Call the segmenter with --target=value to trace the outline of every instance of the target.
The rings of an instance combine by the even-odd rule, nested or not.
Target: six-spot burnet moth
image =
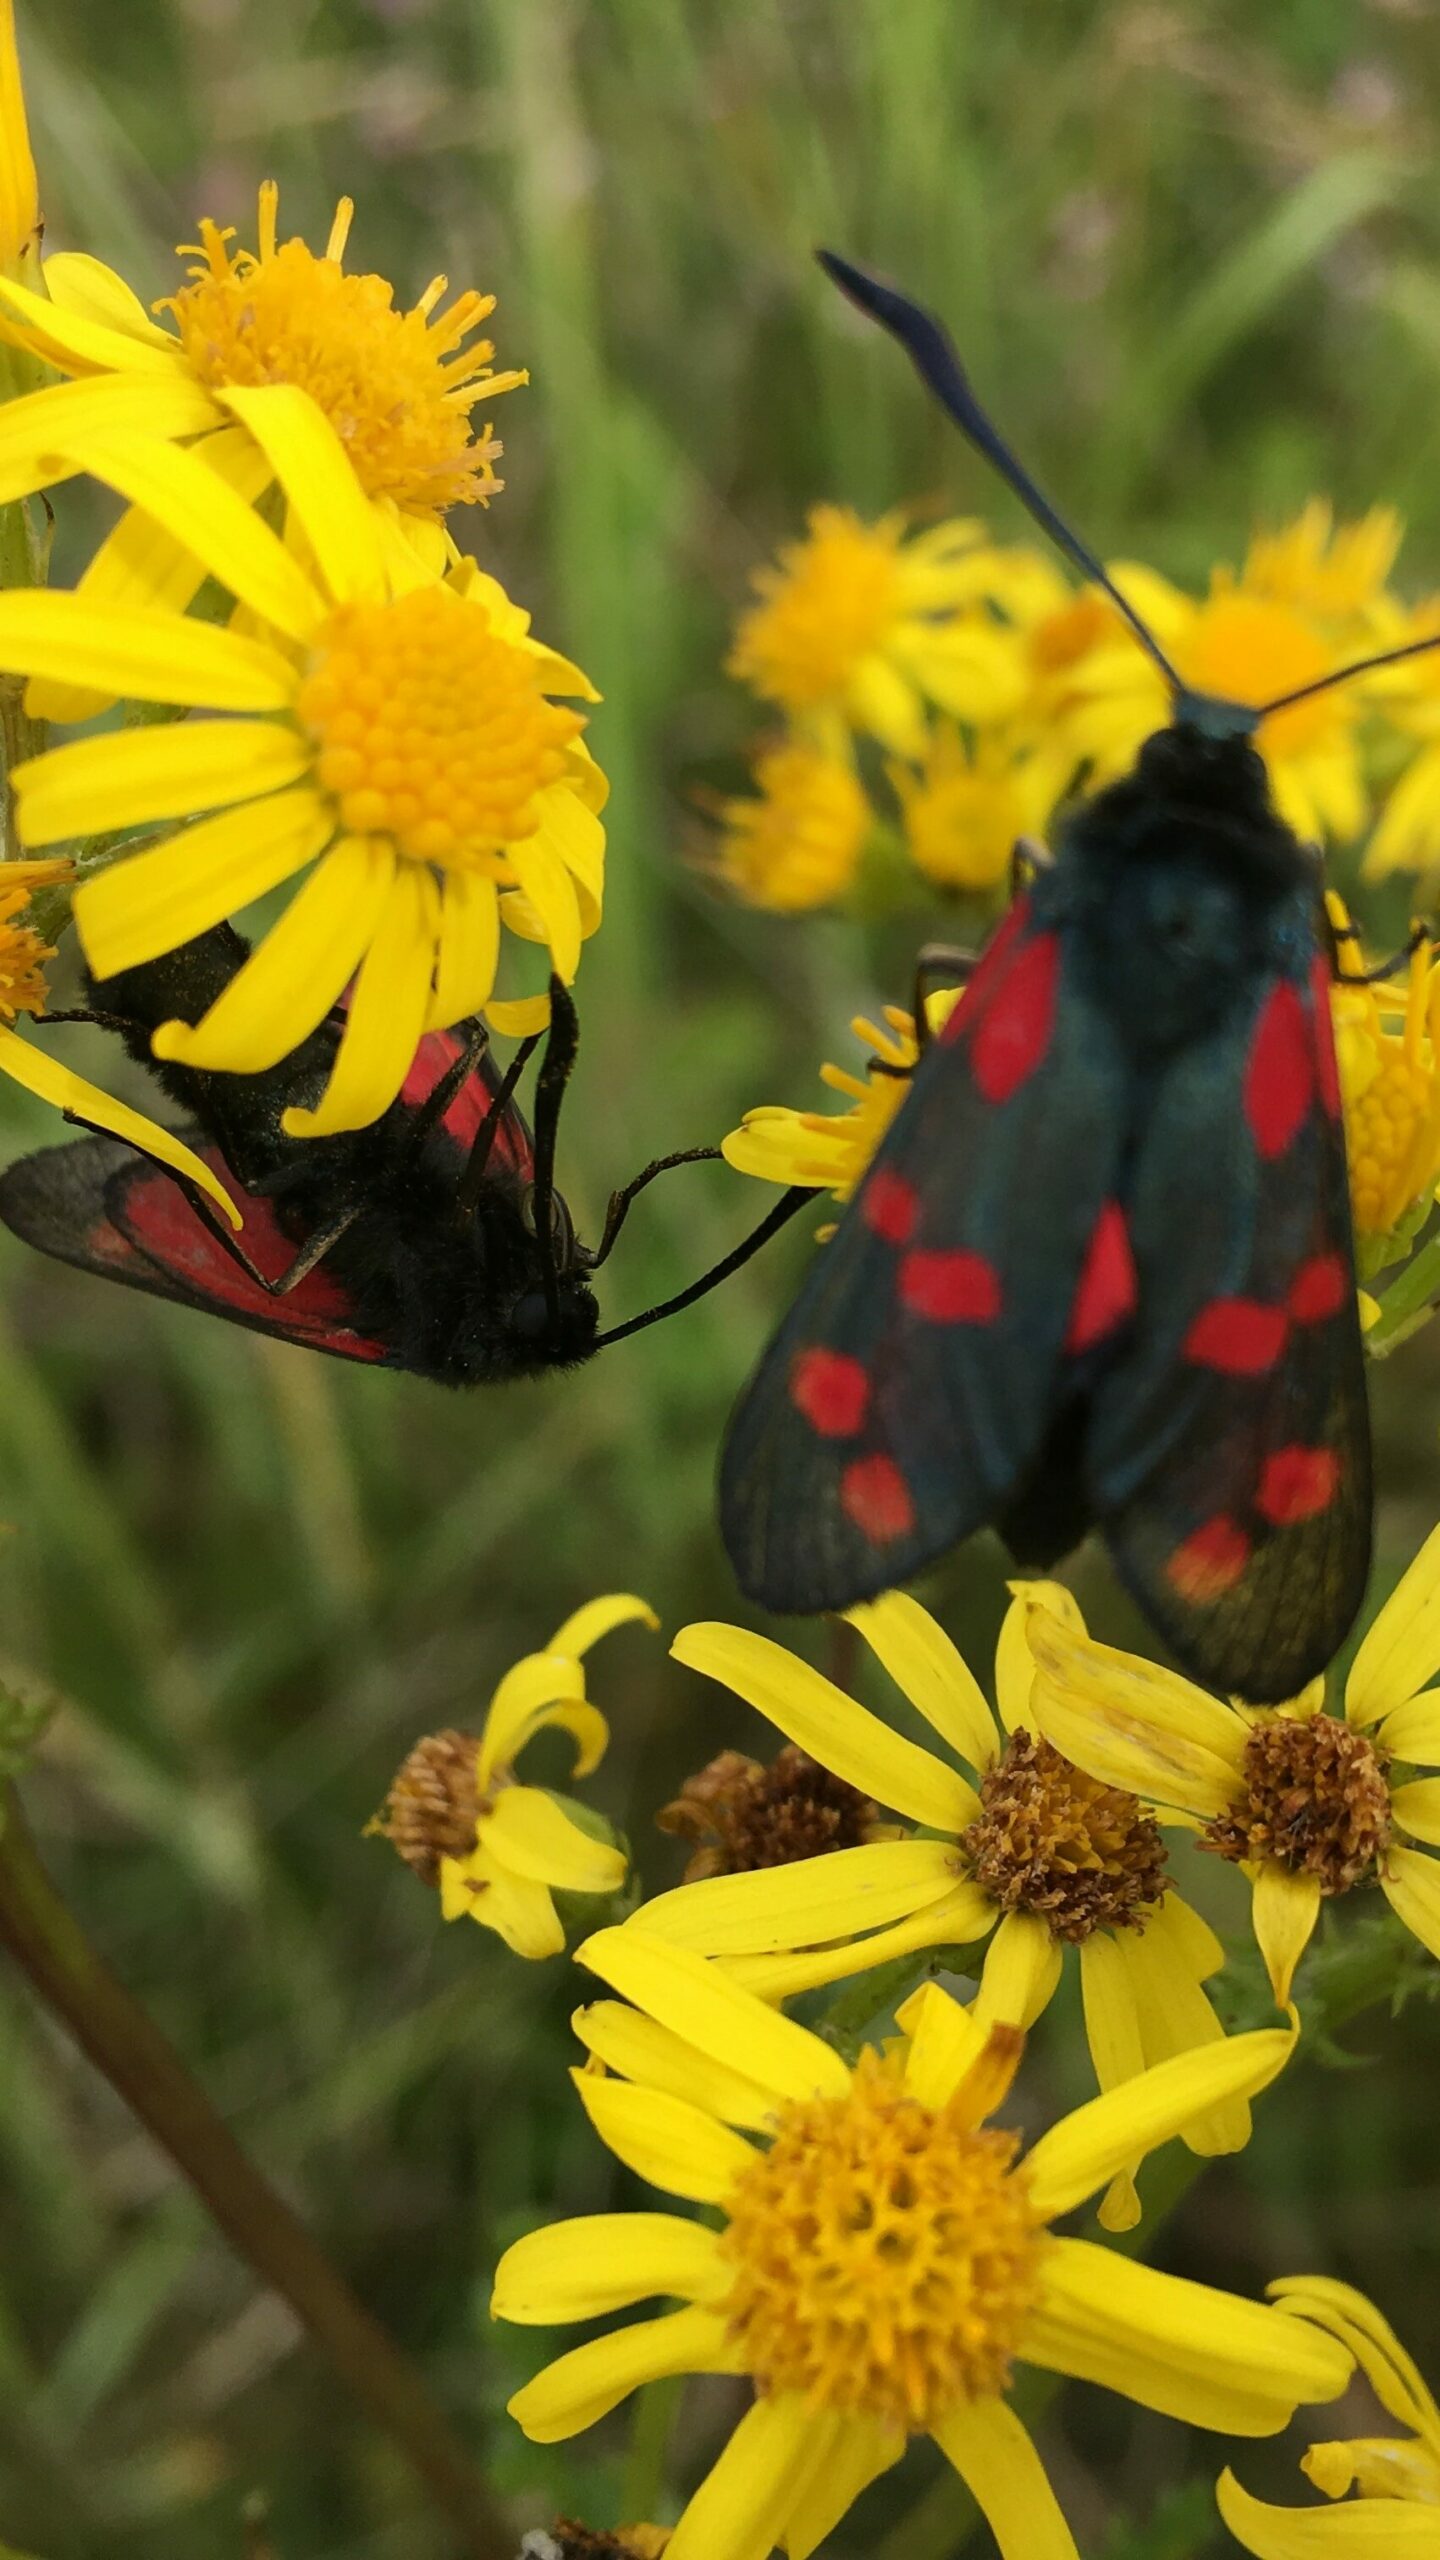
[[[244,1218],[234,1237],[203,1198],[152,1160],[109,1138],[92,1137],[20,1160],[0,1176],[0,1221],[37,1249],[80,1268],[325,1353],[467,1387],[576,1365],[598,1349],[693,1302],[749,1258],[811,1195],[791,1191],[729,1256],[676,1297],[602,1334],[590,1276],[607,1257],[633,1200],[660,1171],[717,1154],[711,1147],[659,1159],[613,1196],[599,1247],[579,1241],[553,1175],[558,1119],[579,1036],[573,1004],[558,978],[551,981],[551,1021],[537,1078],[533,1136],[512,1096],[538,1035],[524,1042],[502,1075],[479,1022],[428,1034],[420,1043],[400,1096],[375,1125],[344,1136],[294,1140],[281,1127],[289,1105],[313,1106],[329,1081],[343,1025],[338,1012],[267,1073],[210,1073],[152,1059],[149,1036],[162,1020],[198,1021],[249,955],[232,929],[218,926],[168,956],[105,981],[105,1012],[74,1015],[116,1027],[186,1115],[186,1138],[230,1191]]]
[[[995,1525],[1023,1567],[1050,1568],[1097,1525],[1128,1588],[1189,1673],[1257,1703],[1288,1699],[1326,1665],[1351,1627],[1367,1581],[1371,1526],[1370,1443],[1319,861],[1277,816],[1252,735],[1269,710],[1192,693],[1092,554],[1055,513],[979,408],[947,334],[932,316],[844,260],[821,253],[833,280],[901,342],[932,392],[1082,574],[1104,589],[1172,689],[1173,720],[1144,743],[1132,772],[1079,805],[1060,825],[1054,859],[1016,897],[943,1031],[929,1045],[882,1147],[738,1405],[721,1456],[721,1529],[740,1584],[752,1599],[778,1611],[840,1610],[904,1579],[983,1525]]]

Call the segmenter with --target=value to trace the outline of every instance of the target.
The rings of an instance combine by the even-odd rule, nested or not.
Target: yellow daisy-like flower
[[[1369,839],[1362,868],[1366,879],[1384,878],[1396,871],[1412,871],[1431,878],[1440,866],[1440,653],[1439,649],[1415,656],[1380,679],[1387,718],[1402,735],[1415,743],[1416,753],[1395,782]],[[1440,628],[1440,596],[1432,596],[1386,638],[1396,643],[1429,640]]]
[[[910,1597],[892,1593],[847,1613],[851,1623],[954,1758],[944,1760],[899,1735],[814,1669],[763,1636],[720,1624],[686,1627],[671,1647],[676,1660],[723,1681],[825,1768],[936,1836],[885,1841],[682,1886],[643,1905],[629,1926],[718,1959],[749,1987],[774,2000],[866,1971],[913,1952],[989,1938],[975,2015],[1028,2029],[1057,1990],[1066,1947],[1077,1949],[1088,2040],[1099,2086],[1116,2088],[1151,2065],[1222,2040],[1223,2030],[1201,1986],[1225,1961],[1216,1936],[1169,1884],[1160,1829],[1133,1794],[1093,1783],[1035,1732],[1028,1707],[1034,1673],[1024,1633],[1027,1608],[1041,1598],[1082,1630],[1078,1605],[1057,1585],[1019,1586],[996,1650],[997,1719],[945,1631]],[[1186,2139],[1205,2155],[1241,2149],[1250,2135],[1248,2109],[1236,2102],[1191,2127]],[[1108,2228],[1130,2228],[1140,2214],[1133,2180],[1143,2145],[1118,2174],[1101,2210]]]
[[[1247,2494],[1227,2469],[1216,2490],[1221,2513],[1237,2541],[1260,2560],[1377,2560],[1380,2553],[1434,2560],[1440,2541],[1440,2406],[1388,2323],[1364,2295],[1346,2285],[1319,2276],[1284,2279],[1268,2288],[1281,2307],[1335,2337],[1354,2357],[1387,2414],[1411,2431],[1407,2438],[1383,2437],[1314,2444],[1302,2458],[1301,2468],[1327,2499],[1347,2502],[1340,2508],[1296,2510],[1268,2505]]]
[[[32,272],[40,254],[40,219],[37,177],[30,141],[17,46],[13,0],[0,0],[0,276],[17,280]]]
[[[597,2422],[642,2384],[664,2375],[717,2372],[750,2377],[756,2396],[676,2526],[668,2560],[764,2560],[774,2544],[805,2560],[916,2434],[932,2436],[985,2513],[1003,2560],[1076,2560],[1076,2547],[1028,2433],[1007,2399],[1016,2362],[1101,2383],[1165,2414],[1244,2435],[1278,2431],[1298,2401],[1336,2396],[1352,2368],[1344,2347],[1283,2313],[1135,2263],[1049,2227],[1105,2184],[1135,2151],[1166,2140],[1214,2106],[1244,2102],[1283,2068],[1292,2039],[1273,2030],[1179,2057],[1075,2111],[1021,2155],[1020,2137],[985,2124],[1007,2093],[1024,2040],[1013,2027],[989,2028],[932,1983],[902,2008],[903,2046],[848,2067],[829,2043],[771,2010],[701,1958],[627,1928],[594,1936],[578,1956],[623,1998],[581,2012],[576,2025],[604,2069],[575,2075],[593,2126],[625,2165],[663,2191],[719,2211],[719,2229],[669,2213],[603,2213],[535,2232],[506,2252],[496,2273],[494,2314],[524,2324],[594,2319],[660,2295],[684,2306],[592,2340],[547,2366],[509,2405],[532,2440],[558,2442]]]
[[[245,609],[245,629],[221,630],[159,604],[98,603],[85,594],[31,591],[0,596],[0,667],[221,715],[94,736],[27,761],[13,772],[21,840],[32,846],[175,819],[199,820],[88,878],[77,893],[74,916],[93,971],[102,979],[168,951],[305,870],[309,874],[253,955],[199,1024],[167,1023],[155,1033],[155,1054],[207,1069],[254,1072],[274,1066],[318,1024],[358,970],[333,1076],[318,1108],[286,1113],[287,1133],[308,1136],[367,1126],[395,1099],[422,1033],[485,1009],[502,1029],[535,1028],[537,1005],[494,1006],[501,923],[548,942],[555,970],[568,982],[602,910],[604,781],[578,740],[582,718],[549,696],[593,693],[582,673],[529,637],[527,618],[472,565],[453,584],[437,580],[369,508],[329,424],[303,391],[276,387],[223,394],[266,453],[306,544],[303,562],[200,457],[153,439],[110,433],[90,439],[87,465],[169,528]]]
[[[990,732],[968,745],[954,724],[942,719],[932,729],[918,771],[894,762],[888,770],[900,806],[906,847],[917,869],[939,888],[975,895],[995,890],[1005,882],[1017,840],[1042,828],[1054,809],[1071,768],[1068,757],[1060,761],[1025,742]]]
[[[1393,1780],[1393,1763],[1440,1768],[1440,1696],[1426,1687],[1440,1668],[1440,1535],[1438,1528],[1422,1547],[1366,1634],[1346,1682],[1343,1719],[1325,1712],[1320,1682],[1287,1707],[1259,1710],[1221,1702],[1170,1670],[1094,1641],[1044,1604],[1031,1607],[1027,1632],[1037,1668],[1029,1712],[1041,1732],[1100,1783],[1132,1789],[1160,1818],[1199,1830],[1203,1844],[1243,1867],[1253,1885],[1253,1924],[1278,2006],[1288,2005],[1294,1973],[1327,1899],[1376,1883],[1399,1918],[1429,1952],[1440,1957],[1440,1863],[1398,1836],[1440,1848],[1440,1777]]]
[[[852,1097],[849,1109],[837,1114],[797,1111],[785,1106],[757,1106],[746,1113],[740,1127],[722,1141],[722,1155],[735,1170],[786,1186],[803,1185],[829,1191],[837,1202],[846,1202],[864,1175],[903,1100],[919,1053],[914,1015],[900,1007],[886,1007],[884,1030],[862,1016],[852,1020],[851,1031],[872,1053],[872,1065],[864,1078],[828,1062],[820,1068],[821,1079],[834,1090]],[[962,990],[937,990],[926,998],[927,1019],[932,1033],[942,1028]]]
[[[488,500],[498,486],[493,462],[501,450],[488,425],[472,436],[471,409],[527,380],[524,372],[495,372],[490,341],[475,338],[495,299],[467,290],[442,310],[447,280],[437,276],[410,310],[395,309],[391,284],[374,274],[345,274],[342,263],[354,205],[341,200],[323,253],[277,237],[278,189],[268,180],[259,190],[257,254],[233,246],[234,234],[204,221],[199,244],[176,253],[193,261],[178,292],[155,305],[169,325],[157,325],[117,273],[89,255],[59,254],[45,260],[43,291],[0,277],[0,335],[70,377],[9,405],[0,420],[0,501],[14,499],[89,466],[89,438],[119,431],[205,441],[209,460],[251,502],[273,482],[273,455],[245,431],[249,420],[226,395],[264,385],[292,385],[314,398],[345,448],[365,495],[386,523],[402,527],[437,568],[447,554],[442,515],[451,506]],[[96,600],[134,601],[138,585],[175,603],[189,601],[204,572],[146,513],[131,511],[111,534],[87,573],[83,589]]]
[[[1339,983],[1332,992],[1332,1008],[1337,1056],[1343,1094],[1352,1207],[1362,1279],[1383,1268],[1401,1250],[1417,1210],[1428,1211],[1440,1182],[1440,950],[1427,938],[1412,952],[1402,993],[1392,984]],[[1329,900],[1338,923],[1346,922],[1339,900]]]
[[[973,521],[955,519],[907,539],[905,517],[898,511],[868,525],[849,508],[820,504],[810,512],[805,540],[782,547],[779,568],[761,568],[752,578],[761,600],[741,616],[727,666],[758,695],[811,722],[842,723],[873,737],[895,754],[917,758],[924,752],[926,702],[969,721],[1002,719],[1019,706],[1025,681],[1016,643],[972,605],[973,587],[963,563],[983,530]]]
[[[524,1657],[507,1672],[493,1693],[480,1736],[451,1732],[427,1738],[406,1758],[370,1830],[389,1840],[422,1879],[437,1886],[445,1919],[467,1916],[496,1932],[515,1953],[534,1960],[563,1952],[564,1932],[553,1898],[555,1892],[600,1895],[618,1892],[626,1876],[623,1850],[582,1827],[561,1797],[517,1781],[514,1766],[524,1747],[543,1730],[559,1728],[576,1744],[575,1778],[591,1775],[608,1747],[609,1725],[587,1696],[583,1657],[601,1637],[625,1623],[660,1624],[650,1607],[630,1594],[614,1594],[592,1601],[567,1619],[541,1652]]]
[[[1386,587],[1404,535],[1404,521],[1395,509],[1378,505],[1353,522],[1336,525],[1330,501],[1315,497],[1306,502],[1292,523],[1273,533],[1256,533],[1250,543],[1239,582],[1248,592],[1268,600],[1287,604],[1332,626],[1336,637],[1363,643],[1390,607]]]
[[[162,1127],[107,1094],[20,1035],[14,1026],[20,1014],[43,1018],[46,1008],[46,967],[55,952],[23,918],[33,893],[70,879],[70,864],[59,861],[0,863],[0,1072],[45,1102],[95,1130],[141,1150],[204,1191],[235,1228],[242,1222],[226,1190],[200,1158]]]
[[[870,803],[849,761],[797,736],[761,751],[754,760],[755,795],[730,797],[720,805],[724,834],[719,855],[720,875],[735,894],[750,906],[782,913],[800,913],[831,904],[844,897],[853,884],[872,821]]]

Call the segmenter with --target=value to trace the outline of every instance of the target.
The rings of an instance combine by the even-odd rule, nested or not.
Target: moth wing
[[[321,1264],[284,1297],[272,1296],[245,1270],[196,1208],[185,1186],[120,1142],[98,1136],[20,1159],[0,1174],[0,1219],[16,1236],[54,1258],[143,1291],[336,1356],[373,1364],[394,1359],[387,1345],[363,1334],[353,1322],[345,1291]],[[242,1190],[221,1155],[197,1128],[180,1133],[223,1183],[244,1214],[243,1251],[267,1279],[281,1277],[297,1253],[265,1200]]]
[[[1105,1014],[1086,994],[1062,930],[1038,922],[1027,899],[1012,909],[942,1034],[929,1048],[882,1147],[743,1396],[728,1430],[720,1476],[722,1535],[746,1594],[774,1610],[807,1612],[845,1607],[904,1578],[996,1515],[1023,1483],[1046,1439],[1083,1276],[1120,1160],[1126,1103],[1126,1067]]]
[[[487,1045],[446,1109],[439,1125],[466,1157],[497,1104],[502,1075]],[[465,1051],[467,1024],[452,1029],[427,1033],[420,1042],[400,1093],[399,1108],[415,1111]],[[513,1100],[507,1100],[500,1112],[487,1159],[487,1172],[507,1173],[527,1182],[534,1179],[533,1145],[527,1123]]]
[[[1127,1204],[1138,1276],[1138,1306],[1126,1353],[1096,1383],[1086,1449],[1087,1490],[1120,1571],[1187,1671],[1206,1684],[1262,1704],[1292,1697],[1333,1658],[1361,1605],[1371,1554],[1371,1458],[1364,1360],[1358,1322],[1344,1134],[1330,1020],[1328,967],[1318,953],[1307,974],[1264,979],[1246,1011],[1182,1053],[1167,1071],[1147,1115]]]

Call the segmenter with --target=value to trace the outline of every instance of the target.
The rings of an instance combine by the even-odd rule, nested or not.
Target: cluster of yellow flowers
[[[929,890],[989,901],[1003,888],[1016,840],[1045,831],[1082,776],[1091,786],[1117,777],[1169,711],[1161,680],[1099,589],[1079,589],[1033,546],[1003,547],[973,518],[914,532],[899,513],[868,524],[846,507],[814,508],[805,535],[754,576],[758,597],[740,616],[728,666],[785,724],[762,738],[753,763],[754,792],[726,801],[719,869],[746,903],[785,913],[856,902],[884,909]],[[1315,499],[1281,532],[1255,537],[1240,568],[1216,567],[1207,596],[1194,599],[1139,563],[1116,561],[1109,570],[1190,685],[1233,701],[1258,704],[1304,686],[1348,658],[1424,636],[1440,628],[1440,599],[1408,610],[1389,586],[1402,528],[1389,508],[1336,527],[1328,504]],[[1257,732],[1280,811],[1304,841],[1346,845],[1357,841],[1389,791],[1366,857],[1367,873],[1434,870],[1440,858],[1440,660],[1429,657],[1274,714]]]
[[[383,278],[343,267],[353,207],[342,201],[322,252],[279,235],[276,187],[261,186],[254,250],[206,220],[177,289],[147,313],[122,277],[89,255],[41,255],[38,202],[9,7],[0,12],[0,373],[1,664],[4,704],[12,837],[3,850],[66,847],[44,879],[74,878],[73,918],[91,974],[100,981],[169,951],[283,886],[293,894],[202,1020],[162,1025],[155,1054],[207,1069],[254,1073],[284,1058],[351,989],[334,1070],[317,1108],[286,1114],[292,1136],[362,1128],[394,1101],[422,1034],[482,1012],[499,1031],[532,1032],[548,1018],[547,995],[496,1000],[502,929],[538,945],[567,984],[602,913],[605,785],[571,703],[598,698],[582,671],[541,643],[497,579],[456,547],[446,511],[493,497],[500,443],[471,413],[527,376],[493,369],[488,297],[435,280],[404,310]],[[143,1143],[229,1204],[199,1161],[13,1034],[16,1014],[44,1015],[46,958],[24,901],[5,897],[0,921],[0,1067],[94,1125]],[[119,497],[119,515],[70,593],[42,587],[29,503],[83,473]],[[153,713],[43,751],[47,727],[92,720],[121,702]]]

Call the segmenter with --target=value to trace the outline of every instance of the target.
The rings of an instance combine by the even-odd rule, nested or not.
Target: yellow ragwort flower
[[[719,808],[724,830],[718,865],[721,877],[738,897],[751,906],[781,913],[799,913],[835,903],[852,888],[872,821],[869,801],[849,761],[801,737],[762,749],[753,762],[755,794],[726,799]]]
[[[155,1054],[212,1070],[254,1072],[278,1063],[317,1025],[358,971],[332,1078],[318,1108],[286,1113],[287,1132],[308,1137],[368,1125],[395,1099],[422,1034],[485,1009],[500,1029],[535,1028],[537,1004],[493,1005],[501,925],[545,943],[566,982],[602,912],[604,780],[579,741],[582,717],[549,696],[594,693],[582,673],[529,637],[528,618],[470,562],[443,582],[370,509],[329,424],[304,392],[280,387],[228,393],[284,490],[306,554],[287,548],[204,458],[158,440],[108,431],[89,440],[87,466],[160,519],[244,608],[245,629],[219,629],[170,608],[37,590],[0,596],[0,666],[21,674],[103,685],[128,696],[224,715],[103,734],[53,750],[15,769],[20,839],[31,846],[180,818],[200,821],[109,864],[77,892],[74,915],[92,968],[101,979],[167,951],[309,869],[283,914],[199,1025],[168,1023],[155,1033]]]
[[[1290,524],[1273,533],[1257,533],[1251,538],[1240,580],[1247,593],[1288,605],[1329,625],[1336,640],[1363,647],[1389,609],[1387,584],[1404,535],[1403,520],[1395,509],[1378,505],[1353,522],[1336,525],[1330,501],[1313,497]]]
[[[36,170],[30,141],[18,53],[13,0],[0,0],[0,276],[14,280],[33,275],[39,258],[41,221]]]
[[[47,1007],[46,969],[55,952],[24,918],[34,892],[69,880],[71,867],[65,860],[0,863],[0,1072],[71,1118],[145,1152],[206,1193],[234,1227],[242,1223],[228,1193],[199,1157],[162,1127],[100,1090],[20,1034],[14,1026],[20,1014],[43,1019]]]
[[[1216,1700],[1174,1672],[1091,1640],[1045,1606],[1033,1606],[1027,1631],[1037,1667],[1030,1712],[1040,1731],[1096,1780],[1132,1790],[1160,1819],[1198,1830],[1202,1843],[1243,1868],[1253,1887],[1253,1926],[1278,2005],[1288,2004],[1294,1975],[1326,1900],[1377,1883],[1398,1918],[1430,1953],[1440,1957],[1440,1863],[1400,1837],[1440,1848],[1440,1777],[1394,1778],[1394,1763],[1440,1768],[1440,1698],[1426,1687],[1440,1668],[1440,1534],[1434,1531],[1365,1635],[1346,1681],[1343,1718],[1325,1712],[1320,1682],[1287,1707],[1258,1710]]]
[[[623,2163],[655,2187],[717,2212],[719,2228],[666,2212],[606,2213],[539,2230],[508,2249],[497,2268],[493,2313],[524,2324],[592,2320],[659,2296],[684,2306],[592,2339],[543,2369],[509,2404],[532,2440],[559,2442],[592,2425],[650,2379],[692,2371],[748,2376],[756,2394],[677,2524],[667,2560],[765,2560],[775,2543],[805,2560],[916,2435],[932,2436],[986,2515],[1003,2560],[1076,2560],[1076,2548],[1036,2449],[1008,2397],[1016,2363],[1096,2381],[1148,2407],[1205,2427],[1251,2435],[1278,2431],[1299,2400],[1335,2397],[1352,2369],[1347,2349],[1282,2312],[1159,2272],[1049,2227],[1108,2182],[1134,2153],[1180,2133],[1199,2113],[1252,2096],[1283,2067],[1293,2039],[1273,2030],[1177,2057],[1059,2121],[1022,2156],[1020,2136],[985,2123],[1007,2094],[1024,2040],[1013,2027],[987,2027],[933,1983],[899,2011],[903,2043],[848,2067],[833,2046],[760,2002],[700,1957],[626,1927],[594,1936],[578,1954],[620,1997],[582,2010],[576,2024],[598,2062],[575,2076],[590,2121]]]
[[[1440,1183],[1440,949],[1427,938],[1411,954],[1402,993],[1394,984],[1339,983],[1332,993],[1332,1012],[1344,1107],[1352,1207],[1362,1279],[1396,1258],[1419,1212],[1428,1212]],[[1332,896],[1330,906],[1343,926],[1344,910]]]
[[[758,569],[752,578],[761,600],[740,617],[727,670],[798,719],[863,731],[896,754],[917,757],[924,751],[926,702],[967,720],[999,719],[1017,707],[1023,693],[1023,674],[1016,642],[975,606],[963,563],[982,531],[974,521],[953,520],[907,539],[905,517],[897,511],[869,525],[848,508],[822,504],[810,511],[806,539],[782,547],[779,567]]]
[[[852,1020],[851,1031],[872,1053],[872,1065],[864,1078],[828,1062],[819,1069],[822,1082],[851,1099],[849,1108],[837,1114],[797,1111],[786,1106],[756,1106],[745,1114],[741,1126],[722,1141],[722,1155],[735,1170],[786,1186],[804,1185],[829,1191],[839,1204],[847,1201],[864,1175],[903,1100],[919,1053],[914,1016],[900,1007],[886,1007],[883,1030],[863,1016]],[[942,1028],[962,990],[937,990],[925,999],[931,1033]]]
[[[1247,2494],[1227,2469],[1217,2487],[1220,2511],[1236,2540],[1259,2560],[1376,2560],[1379,2553],[1432,2560],[1440,2542],[1440,2408],[1416,2366],[1378,2310],[1356,2289],[1323,2277],[1300,2277],[1281,2280],[1268,2289],[1286,2312],[1310,2322],[1337,2339],[1354,2357],[1386,2413],[1412,2432],[1406,2438],[1381,2437],[1314,2444],[1302,2458],[1301,2468],[1327,2499],[1347,2502],[1336,2509],[1289,2509],[1266,2504]]]
[[[1390,670],[1379,680],[1388,721],[1416,750],[1391,790],[1370,837],[1362,869],[1366,879],[1382,878],[1396,871],[1413,871],[1432,879],[1440,867],[1440,651],[1422,653]],[[1430,639],[1440,628],[1440,596],[1431,596],[1386,637],[1391,644]]]
[[[496,1932],[515,1953],[534,1960],[563,1952],[564,1932],[553,1898],[556,1892],[601,1895],[618,1892],[626,1876],[623,1850],[581,1826],[562,1797],[516,1780],[515,1764],[523,1748],[544,1729],[562,1729],[576,1743],[575,1778],[587,1777],[599,1765],[609,1741],[608,1724],[587,1696],[583,1657],[602,1636],[625,1623],[660,1624],[650,1607],[630,1594],[615,1594],[592,1601],[568,1618],[541,1652],[520,1659],[497,1684],[479,1736],[453,1732],[429,1737],[407,1756],[370,1831],[388,1839],[422,1879],[437,1886],[445,1919],[467,1916]]]
[[[917,769],[892,761],[888,772],[900,806],[905,843],[911,859],[923,876],[941,889],[975,895],[993,892],[1006,882],[1017,841],[1045,827],[1068,778],[1069,763],[1003,734],[986,732],[970,746],[952,722],[940,720],[933,726]]]
[[[1088,2038],[1097,2081],[1108,2090],[1174,2055],[1221,2041],[1223,2030],[1201,1986],[1225,1961],[1219,1940],[1170,1884],[1160,1829],[1132,1794],[1094,1784],[1035,1732],[1028,1708],[1034,1672],[1025,1636],[1026,1609],[1041,1600],[1083,1629],[1077,1604],[1056,1584],[1019,1585],[996,1650],[997,1717],[950,1638],[916,1601],[895,1592],[848,1612],[848,1620],[963,1769],[902,1737],[810,1666],[759,1634],[715,1623],[684,1628],[671,1649],[682,1663],[723,1681],[822,1766],[931,1834],[838,1849],[770,1868],[691,1882],[642,1905],[629,1926],[716,1959],[762,1997],[779,2000],[930,1948],[989,1939],[974,2014],[1027,2030],[1057,1991],[1066,1948],[1077,1950]],[[1189,2129],[1191,2147],[1208,2155],[1240,2149],[1250,2137],[1248,2109],[1236,2101]],[[1140,2216],[1133,2179],[1143,2145],[1116,2178],[1100,2212],[1108,2228],[1129,2228]]]

